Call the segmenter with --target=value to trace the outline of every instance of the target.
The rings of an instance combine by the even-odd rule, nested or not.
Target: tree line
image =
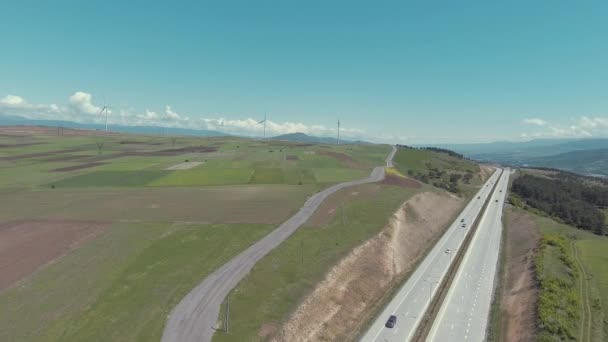
[[[435,152],[444,153],[456,158],[461,159],[465,159],[465,157],[461,154],[451,150],[435,147],[414,147],[406,145],[397,144],[397,147],[411,149],[416,149],[433,151]]]
[[[530,206],[560,219],[568,224],[603,235],[606,229],[604,213],[599,209],[608,206],[608,187],[587,185],[580,181],[570,177],[548,178],[526,174],[513,180],[512,191],[520,197]]]

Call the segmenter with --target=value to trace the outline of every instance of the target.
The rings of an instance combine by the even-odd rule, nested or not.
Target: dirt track
[[[535,341],[535,325],[536,321],[535,308],[538,295],[538,291],[536,287],[534,271],[534,259],[536,255],[540,233],[533,218],[525,212],[509,209],[505,211],[506,226],[505,259],[503,286],[501,305],[501,336],[500,341]]]
[[[163,342],[190,342],[211,341],[219,313],[221,304],[227,295],[249,272],[258,261],[287,238],[305,222],[309,219],[322,202],[330,195],[341,189],[360,184],[381,181],[384,177],[384,166],[379,166],[374,169],[369,177],[361,180],[337,184],[318,193],[309,198],[301,209],[293,216],[268,235],[238,255],[207,277],[184,298],[172,311],[165,326],[162,339]],[[394,146],[386,161],[386,166],[392,166],[392,159],[396,151]]]
[[[51,220],[21,220],[0,224],[0,291],[5,290],[33,272],[41,266],[66,253],[80,244],[93,238],[105,230],[110,225],[96,221],[73,221]]]

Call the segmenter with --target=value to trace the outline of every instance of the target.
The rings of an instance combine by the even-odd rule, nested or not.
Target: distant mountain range
[[[555,155],[548,156],[530,159],[526,161],[526,166],[540,166],[561,169],[581,174],[604,177],[608,177],[608,149],[596,149],[592,150],[584,150],[568,152]]]
[[[299,132],[276,136],[269,139],[274,140],[278,140],[300,142],[306,143],[325,144],[337,144],[337,138],[333,137],[318,137],[309,135]],[[373,143],[357,140],[359,141],[353,141],[340,139],[340,143],[347,144],[371,144]]]
[[[178,128],[161,127],[151,126],[134,126],[112,125],[110,127],[112,131],[138,134],[167,135],[209,136],[224,136],[231,135],[219,131]],[[86,124],[67,121],[41,120],[37,120],[14,116],[4,115],[0,114],[0,125],[29,125],[70,128],[94,130],[104,130],[105,126],[101,124]],[[291,133],[272,137],[269,139],[308,143],[323,144],[336,144],[336,138],[311,136],[304,133]],[[341,139],[340,143],[351,144],[372,144],[364,141],[350,141]]]
[[[228,134],[217,131],[209,130],[201,130],[178,128],[147,126],[133,126],[111,125],[111,130],[117,132],[121,132],[138,134],[165,135],[178,135],[201,136],[224,136]],[[69,121],[41,120],[30,119],[17,116],[1,115],[0,113],[0,125],[29,125],[70,128],[94,130],[105,130],[105,125],[99,124],[88,124]]]
[[[514,166],[547,167],[556,168],[587,175],[608,176],[608,139],[594,138],[592,139],[541,139],[522,142],[496,142],[484,144],[455,144],[437,145],[441,147],[453,150],[475,160],[495,162]]]

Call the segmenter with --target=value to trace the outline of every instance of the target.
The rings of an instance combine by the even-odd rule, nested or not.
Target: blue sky
[[[261,135],[261,127],[255,124],[267,111],[271,135],[298,130],[320,135],[334,135],[337,117],[343,122],[344,135],[376,141],[408,143],[470,142],[529,139],[535,137],[608,136],[608,2],[525,1],[496,4],[488,1],[447,2],[367,1],[207,1],[152,4],[146,1],[21,1],[3,2],[0,13],[0,113],[83,121],[101,121],[96,113],[105,99],[112,107],[110,123],[162,125],[218,129],[246,135]]]

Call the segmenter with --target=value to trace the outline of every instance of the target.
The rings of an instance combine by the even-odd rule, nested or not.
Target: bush
[[[568,245],[569,241],[566,237],[559,235],[553,235],[545,234],[541,240],[540,245],[540,250],[536,257],[535,263],[536,269],[536,278],[540,285],[538,302],[537,307],[537,315],[539,331],[538,341],[550,341],[568,339],[575,339],[576,335],[576,322],[578,322],[580,317],[580,306],[579,297],[576,288],[577,280],[579,276],[578,271],[574,264],[574,260]],[[563,279],[559,278],[555,275],[547,273],[544,263],[544,259],[549,245],[557,248],[559,252],[559,259],[569,270],[569,279]]]

